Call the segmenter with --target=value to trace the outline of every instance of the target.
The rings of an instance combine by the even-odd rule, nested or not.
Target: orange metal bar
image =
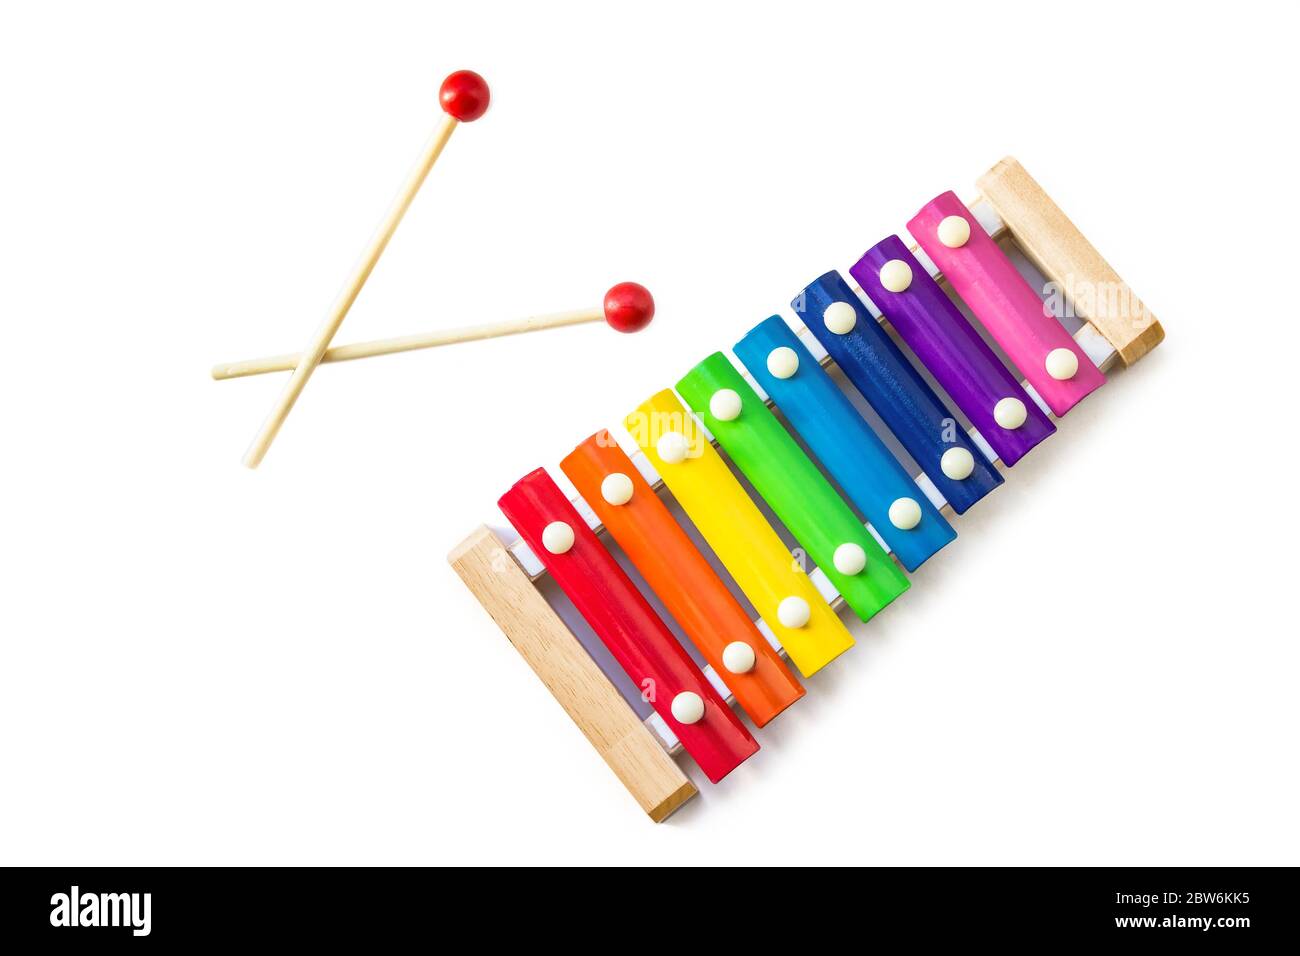
[[[757,627],[628,457],[604,429],[581,443],[560,466],[664,605],[715,670],[756,725],[763,726],[806,692]],[[747,662],[748,654],[742,647],[726,651],[734,642],[749,646],[753,653],[753,664],[747,671],[733,672],[726,663]],[[628,484],[617,477],[605,484],[610,475],[625,476],[631,484],[631,497],[621,501]],[[603,488],[612,493],[608,500]]]

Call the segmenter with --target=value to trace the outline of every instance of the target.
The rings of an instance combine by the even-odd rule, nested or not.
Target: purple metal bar
[[[897,235],[891,236],[869,249],[850,272],[912,350],[1007,466],[1014,465],[1024,454],[1055,431],[1055,426],[1012,375]],[[994,411],[1005,422],[1015,422],[1023,408],[1023,421],[1010,427],[999,424]]]

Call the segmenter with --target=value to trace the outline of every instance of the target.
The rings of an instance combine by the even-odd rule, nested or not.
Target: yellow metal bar
[[[764,621],[769,625],[802,675],[811,675],[855,644],[851,635],[747,494],[673,392],[665,389],[640,405],[624,422],[633,438],[654,465],[662,479]],[[797,620],[801,606],[808,609],[807,623],[797,626],[782,625],[778,610],[784,601],[787,620]],[[675,462],[665,461],[660,453],[661,447],[671,454],[674,443],[686,449],[685,457]]]

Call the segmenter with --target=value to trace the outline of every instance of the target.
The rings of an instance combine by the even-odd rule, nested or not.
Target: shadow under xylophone
[[[957,536],[946,516],[962,513],[1004,481],[997,464],[1009,467],[1056,429],[1052,422],[1105,382],[1103,374],[1113,363],[1132,364],[1164,338],[1160,324],[1016,160],[1005,159],[977,181],[982,196],[968,208],[951,192],[932,200],[907,224],[917,248],[892,235],[871,248],[850,271],[860,290],[832,271],[813,281],[791,304],[805,325],[795,332],[777,315],[752,328],[733,348],[746,375],[721,352],[704,359],[676,385],[646,400],[623,422],[639,452],[629,457],[603,429],[580,444],[560,465],[581,496],[571,502],[542,468],[520,479],[498,502],[520,539],[506,544],[482,526],[448,556],[453,567],[649,816],[660,822],[698,791],[672,757],[684,749],[714,783],[759,749],[730,703],[761,727],[806,693],[785,659],[806,678],[855,643],[836,612],[846,606],[865,622],[909,587],[907,575]],[[537,588],[549,574],[627,677],[605,672]],[[706,663],[698,666],[598,538],[608,531]],[[922,472],[913,478],[822,366],[835,363]],[[754,621],[657,495],[662,482],[760,617]],[[817,567],[807,574],[713,446],[716,442]],[[1048,302],[1024,279],[998,243],[1009,238],[1052,284]],[[1014,375],[938,283],[949,285],[1023,376]],[[1072,337],[1056,315],[1065,305],[1084,323]],[[817,465],[767,406],[774,405],[817,460]],[[948,397],[942,398],[912,364],[917,360]],[[969,432],[957,425],[948,400],[973,424]],[[905,355],[883,324],[886,320],[914,357]]]

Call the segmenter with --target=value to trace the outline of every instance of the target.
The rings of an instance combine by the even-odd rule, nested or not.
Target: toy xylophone
[[[571,501],[543,468],[519,479],[498,502],[519,539],[505,542],[482,526],[453,551],[448,560],[651,819],[659,822],[698,792],[673,757],[684,750],[714,784],[760,748],[740,714],[761,728],[806,693],[797,676],[810,676],[855,644],[838,611],[844,607],[866,622],[909,588],[908,574],[957,537],[949,516],[963,513],[1004,482],[1003,472],[1055,432],[1054,420],[1104,384],[1110,366],[1135,362],[1163,339],[1161,325],[1018,162],[1006,158],[977,181],[981,196],[968,207],[950,191],[927,203],[906,225],[915,246],[894,235],[875,244],[849,271],[857,287],[834,271],[817,278],[792,299],[798,330],[776,315],[758,324],[733,345],[735,360],[716,352],[632,411],[623,422],[632,456],[604,429],[578,444],[559,466],[580,495]],[[825,368],[834,363],[921,472],[906,469]],[[538,589],[546,576],[568,597],[596,639],[585,646]],[[611,537],[697,652],[693,657],[600,539]],[[662,488],[670,493],[758,617],[753,617],[660,497]],[[723,451],[816,568],[804,569],[717,450]],[[1002,246],[1016,246],[1051,284],[1047,302],[1021,274]],[[1020,374],[1016,376],[958,305],[957,297]],[[1058,315],[1072,312],[1083,324],[1072,336]]]

